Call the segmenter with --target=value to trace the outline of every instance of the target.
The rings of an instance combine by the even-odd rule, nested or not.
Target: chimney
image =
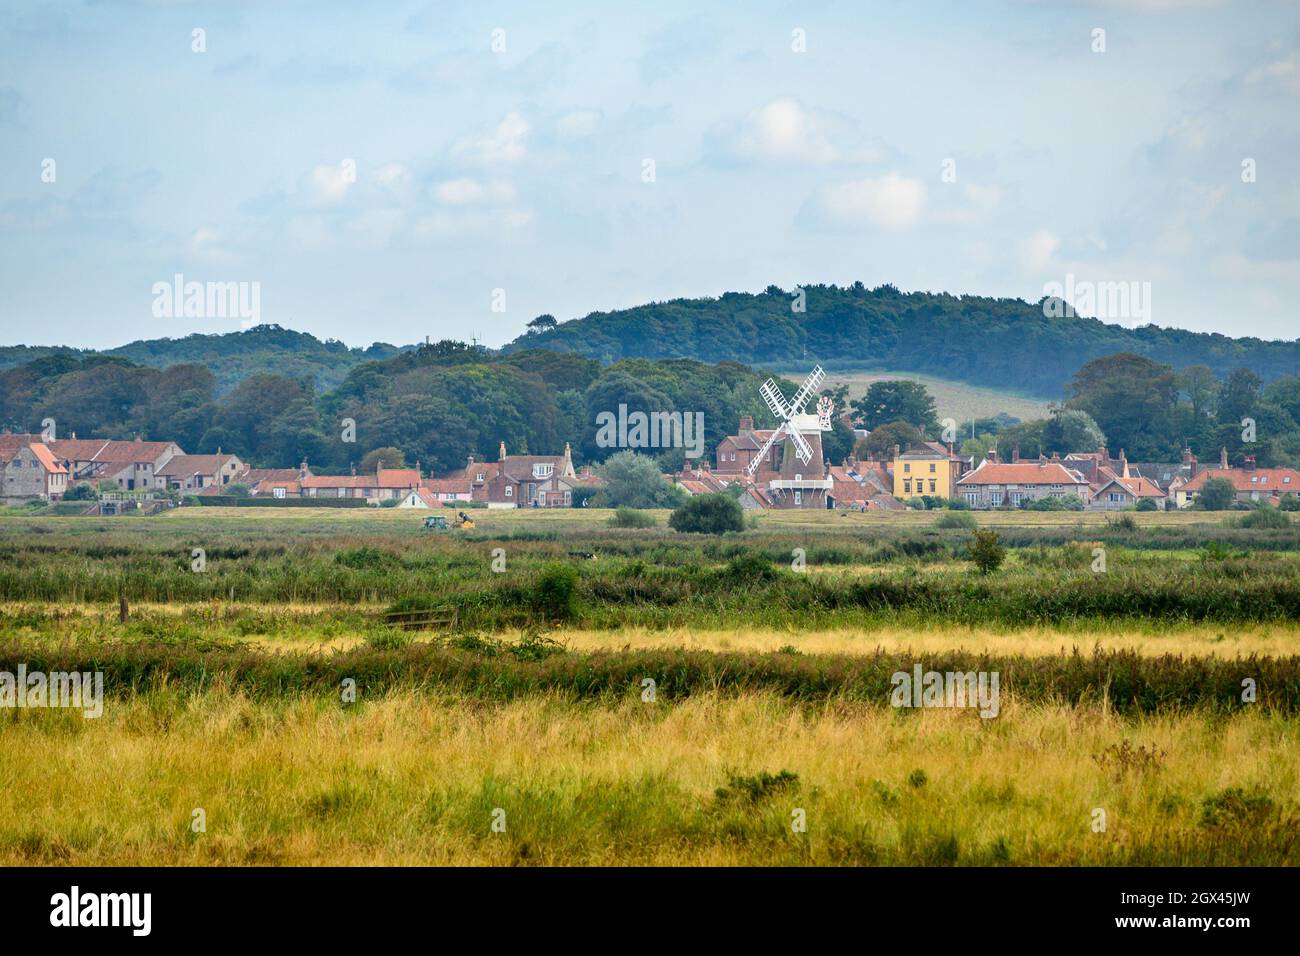
[[[742,434],[754,431],[754,422],[752,416],[742,416],[739,421],[739,433]]]
[[[1047,461],[1046,456],[1040,449],[1039,464],[1040,469],[1045,467]]]
[[[1228,454],[1225,447],[1221,447],[1220,464],[1220,469],[1227,470],[1229,467],[1228,458]]]
[[[1060,462],[1061,458],[1060,457],[1060,452],[1054,451],[1052,455],[1051,461],[1056,462]]]
[[[1189,447],[1185,447],[1183,455],[1183,463],[1189,470],[1188,478],[1195,478],[1197,471],[1198,462],[1196,457]]]
[[[901,453],[901,447],[898,443],[893,446],[893,454],[894,458],[898,458]]]
[[[566,472],[572,469],[571,445],[567,440],[564,449],[564,463]]]
[[[1251,455],[1244,458],[1244,470],[1248,472],[1253,472],[1256,468],[1256,460],[1255,456]]]
[[[417,478],[421,478],[421,463],[418,458],[416,462],[415,469],[417,474]]]
[[[308,462],[305,456],[300,465],[300,469],[299,476],[300,480],[307,477],[308,469]]]
[[[376,468],[376,475],[378,476],[383,469],[383,459],[377,459]]]
[[[1103,445],[1098,449],[1099,461],[1104,464],[1110,461],[1108,449]]]
[[[502,440],[499,446],[499,456],[498,460],[502,462],[507,455],[505,442]]]
[[[474,454],[470,453],[467,458],[466,472],[468,476],[471,471],[474,464],[475,458]]]
[[[986,460],[991,463],[997,463],[998,459],[997,448],[994,446],[989,448],[986,454]]]
[[[1020,451],[1018,445],[1013,447],[1012,454],[1012,463],[1020,463]]]

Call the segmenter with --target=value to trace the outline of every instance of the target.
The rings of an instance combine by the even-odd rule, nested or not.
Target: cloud
[[[965,185],[961,191],[964,204],[936,211],[933,217],[936,221],[958,224],[971,224],[986,221],[1001,203],[1003,193],[1001,187],[994,185]]]
[[[586,137],[593,134],[603,118],[603,114],[598,110],[575,110],[562,115],[556,122],[556,130],[561,137],[569,139]]]
[[[742,122],[719,123],[706,135],[705,152],[714,158],[727,162],[780,162],[824,165],[843,162],[875,162],[883,159],[887,151],[879,142],[865,142],[853,122],[837,114],[805,107],[797,100],[788,96],[774,99],[748,114]]]
[[[891,173],[881,177],[862,179],[824,187],[817,192],[812,201],[813,219],[842,227],[856,227],[871,225],[893,230],[909,228],[919,220],[925,207],[926,189],[921,181]]]
[[[1300,95],[1300,53],[1292,52],[1288,57],[1254,69],[1246,75],[1246,84],[1272,86],[1289,95]]]
[[[1046,229],[1039,229],[1021,244],[1021,262],[1024,269],[1029,272],[1040,272],[1047,268],[1061,244],[1061,239]]]
[[[529,124],[516,112],[510,112],[505,116],[492,135],[485,137],[461,139],[452,146],[451,153],[455,158],[478,164],[509,163],[522,159],[526,153],[525,140],[529,133]]]
[[[440,182],[434,189],[434,197],[441,203],[448,205],[463,205],[481,203],[507,204],[515,199],[515,190],[513,185],[507,182],[494,182],[482,183],[472,178],[461,178]]]
[[[355,180],[355,170],[341,165],[322,165],[314,168],[311,178],[314,202],[324,204],[336,203],[343,198]]]

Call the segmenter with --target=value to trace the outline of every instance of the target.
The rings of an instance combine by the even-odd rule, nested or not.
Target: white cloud
[[[883,150],[861,144],[861,138],[851,123],[839,116],[819,110],[806,108],[792,97],[780,97],[751,112],[740,124],[723,124],[711,132],[712,149],[733,158],[751,161],[775,161],[809,163],[819,165],[849,161],[874,161],[882,158]]]
[[[918,180],[904,177],[891,173],[879,178],[858,180],[825,187],[818,193],[817,202],[821,212],[828,220],[847,225],[871,224],[889,229],[902,229],[912,226],[918,221],[925,206],[926,196],[925,186]]]
[[[526,152],[525,142],[530,130],[528,123],[515,111],[505,116],[492,135],[486,137],[462,139],[452,146],[452,155],[460,159],[475,163],[487,164],[515,162],[523,158]]]
[[[1021,244],[1021,262],[1026,271],[1033,272],[1039,272],[1046,268],[1061,245],[1060,238],[1045,229],[1040,229]]]
[[[1250,71],[1245,79],[1252,84],[1276,84],[1284,91],[1293,95],[1300,95],[1300,53],[1293,52],[1290,56]]]
[[[337,202],[343,198],[352,184],[352,177],[345,171],[345,167],[341,165],[322,165],[315,168],[311,176],[315,202],[327,204]]]
[[[434,196],[439,202],[449,205],[463,205],[477,203],[509,203],[515,198],[515,189],[511,183],[497,181],[484,183],[471,178],[462,178],[440,182],[434,189]]]
[[[556,123],[557,132],[564,138],[582,138],[593,134],[603,118],[603,114],[597,110],[576,110],[565,114],[558,119]]]

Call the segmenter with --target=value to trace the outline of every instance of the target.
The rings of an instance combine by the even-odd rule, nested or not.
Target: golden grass
[[[807,709],[767,694],[727,697],[700,695],[679,704],[581,704],[550,695],[499,705],[475,705],[438,695],[397,694],[345,708],[331,700],[296,698],[265,705],[216,689],[192,698],[159,693],[112,704],[99,721],[51,711],[0,714],[0,864],[561,864],[986,863],[1039,864],[1299,862],[1292,809],[1300,795],[1300,723],[1251,713],[1224,720],[1189,714],[1126,721],[1096,708],[1026,707],[1004,698],[1001,717],[983,722],[970,712],[932,711],[915,714],[840,702]],[[1229,787],[1258,787],[1272,803],[1246,826],[1231,816],[1212,825],[1202,820],[1202,802]],[[713,794],[730,776],[796,772],[800,786],[757,801],[721,801]],[[1165,752],[1152,767],[1120,773],[1099,766],[1093,756],[1125,740]],[[807,833],[790,830],[795,809],[806,811]],[[1092,832],[1094,808],[1106,810],[1106,831]],[[196,808],[206,811],[206,833],[190,829]],[[505,810],[506,833],[490,829],[496,808]]]

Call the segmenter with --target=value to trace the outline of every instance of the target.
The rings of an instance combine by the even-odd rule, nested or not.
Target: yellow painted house
[[[900,452],[896,445],[893,469],[893,496],[902,501],[918,496],[926,495],[950,498],[956,494],[956,483],[968,467],[966,460],[954,455],[949,447],[937,442],[924,442],[909,447],[906,452]]]

